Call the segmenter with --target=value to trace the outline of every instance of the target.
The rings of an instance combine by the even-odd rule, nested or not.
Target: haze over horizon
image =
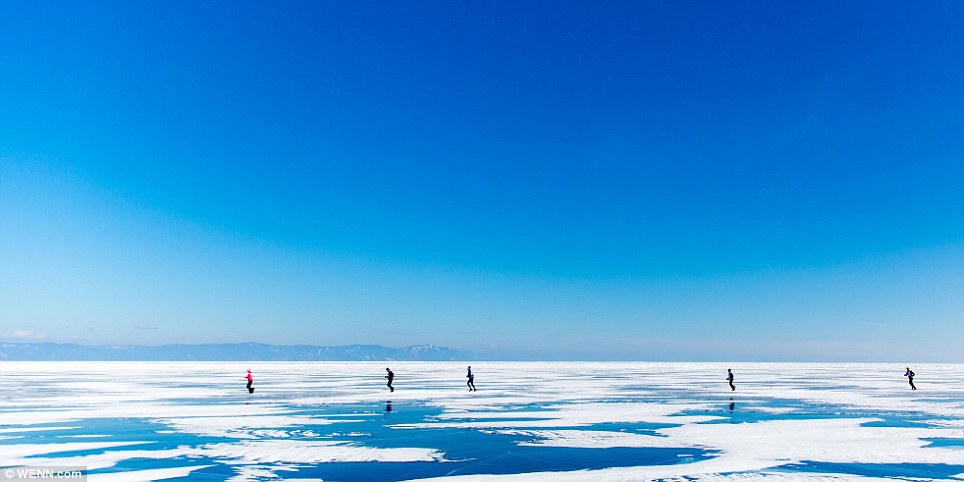
[[[923,5],[825,2],[712,4],[405,3],[76,3],[10,2],[0,5],[0,266],[0,341],[151,345],[256,342],[281,345],[441,345],[496,358],[964,362],[964,136],[964,4],[940,1]]]

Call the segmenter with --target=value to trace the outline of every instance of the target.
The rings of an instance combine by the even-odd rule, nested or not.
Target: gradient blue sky
[[[964,361],[964,28],[964,2],[577,2],[164,2],[2,2],[0,9],[0,340],[143,344],[255,341],[282,344],[441,344],[493,357],[568,359]]]

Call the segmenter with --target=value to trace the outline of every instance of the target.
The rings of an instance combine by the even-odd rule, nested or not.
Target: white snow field
[[[443,362],[0,362],[0,468],[27,466],[87,466],[90,481],[195,480],[228,481],[268,480],[385,481],[418,480],[493,481],[783,481],[964,480],[964,365],[915,365],[917,391],[910,390],[900,364],[477,362]],[[472,364],[478,392],[465,389],[465,367]],[[254,372],[256,392],[248,394],[243,377],[248,367]],[[385,387],[385,366],[396,372],[394,394]],[[737,390],[731,392],[724,379],[727,368],[733,368]]]

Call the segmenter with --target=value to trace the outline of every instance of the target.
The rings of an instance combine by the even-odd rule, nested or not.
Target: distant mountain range
[[[393,348],[376,345],[322,346],[304,345],[275,345],[256,343],[210,344],[178,344],[154,346],[122,345],[91,346],[74,344],[44,343],[0,343],[0,360],[21,361],[367,361],[389,360],[432,361],[471,360],[472,356],[454,349],[430,345],[419,345],[402,348]]]

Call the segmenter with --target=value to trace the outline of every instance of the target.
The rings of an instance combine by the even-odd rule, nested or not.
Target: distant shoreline
[[[416,345],[400,348],[371,345],[320,346],[314,345],[276,345],[257,343],[192,344],[172,344],[153,346],[131,345],[89,345],[54,343],[18,343],[2,342],[0,346],[0,361],[230,361],[450,361],[475,359],[474,355],[451,348],[429,345]]]

